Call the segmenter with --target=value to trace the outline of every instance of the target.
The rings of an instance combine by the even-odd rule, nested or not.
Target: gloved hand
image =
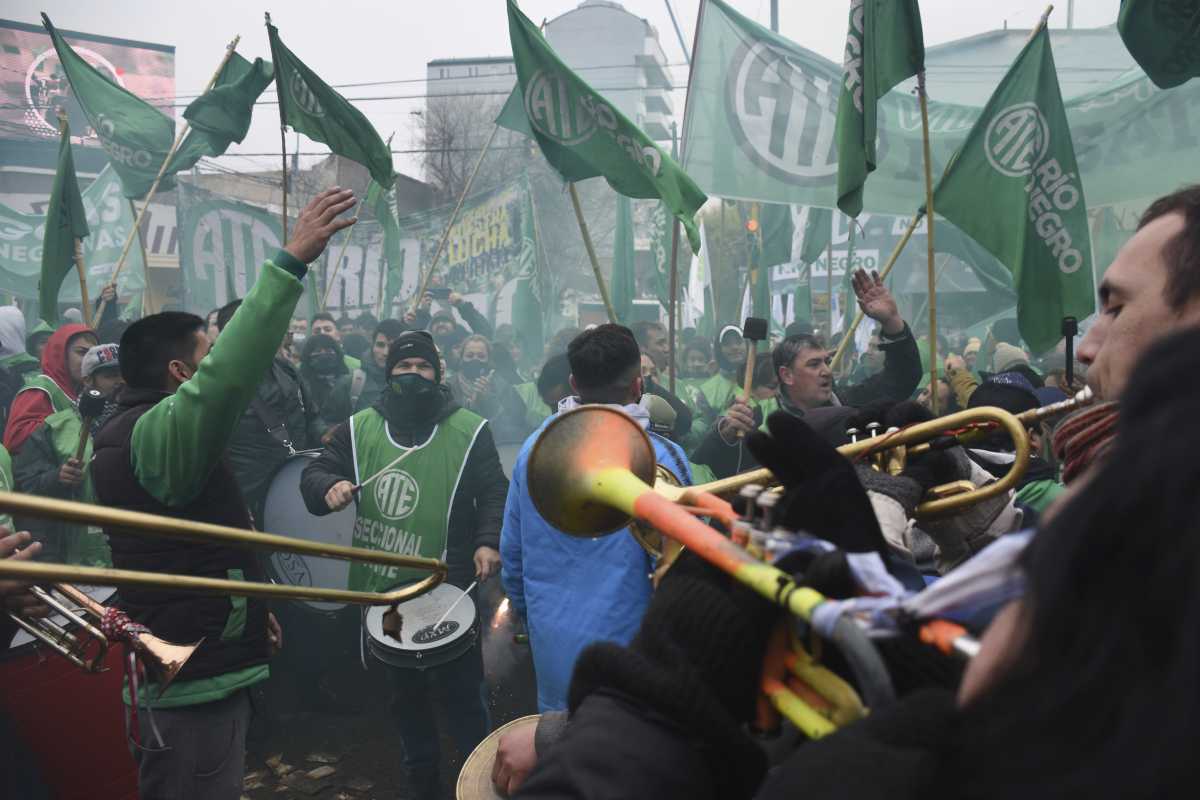
[[[776,518],[779,524],[792,530],[802,530],[832,543],[837,547],[849,553],[876,551],[882,555],[886,550],[884,539],[869,501],[851,463],[826,442],[801,419],[781,411],[771,415],[767,422],[769,434],[757,430],[747,436],[747,444],[759,463],[767,467],[784,486],[785,493]]]
[[[880,423],[882,433],[893,427],[903,429],[909,426],[933,420],[934,416],[929,409],[914,401],[909,400],[897,403],[889,401],[878,401],[861,408],[847,423],[864,431],[871,422]],[[956,480],[960,477],[959,464],[948,450],[935,450],[908,460],[900,476],[915,481],[922,493],[935,486]]]

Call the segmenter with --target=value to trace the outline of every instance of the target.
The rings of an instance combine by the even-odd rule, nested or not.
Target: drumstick
[[[403,460],[417,448],[410,448],[403,453],[387,465],[361,482],[353,487],[351,491],[355,494],[357,494],[370,483],[395,466]]]
[[[432,627],[436,630],[437,627],[441,625],[457,605],[474,589],[477,584],[477,581],[473,581],[470,585],[449,607]]]

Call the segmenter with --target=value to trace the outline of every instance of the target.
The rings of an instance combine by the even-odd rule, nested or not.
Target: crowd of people
[[[443,561],[458,592],[495,577],[530,635],[540,723],[501,739],[492,775],[499,791],[523,797],[955,797],[1178,796],[1194,794],[1197,650],[1190,626],[1198,609],[1194,447],[1200,432],[1190,418],[1200,360],[1200,186],[1158,199],[1102,278],[1099,309],[1070,364],[1066,349],[1030,354],[1013,318],[996,321],[977,337],[943,331],[932,349],[876,274],[855,273],[852,292],[875,330],[866,349],[833,364],[833,342],[801,319],[759,344],[728,323],[711,340],[684,329],[675,347],[659,321],[561,329],[537,352],[455,293],[435,289],[399,318],[295,314],[305,274],[356,202],[348,191],[327,190],[302,211],[286,247],[267,262],[248,296],[201,317],[180,312],[30,330],[18,309],[0,307],[0,388],[5,417],[0,482],[15,491],[257,529],[276,470],[298,451],[320,451],[304,470],[296,500],[316,517],[354,507],[354,545]],[[897,687],[897,701],[830,735],[780,752],[757,727],[762,662],[781,611],[687,552],[665,574],[633,536],[569,537],[542,515],[528,471],[534,445],[549,421],[592,403],[620,409],[645,431],[658,465],[685,487],[767,466],[784,488],[772,522],[820,541],[823,555],[786,566],[795,581],[843,600],[866,593],[853,566],[869,553],[896,584],[915,592],[955,572],[994,544],[1029,537],[1012,567],[1024,590],[962,624],[983,643],[967,666],[916,641],[878,645]],[[285,632],[263,601],[125,587],[115,602],[124,618],[169,641],[203,643],[161,696],[148,684],[126,704],[151,710],[160,747],[135,747],[142,797],[240,797],[251,688],[267,680]],[[426,670],[390,669],[400,749],[412,796],[431,799],[491,728],[480,641],[465,654]],[[964,409],[998,407],[1016,415],[1072,398],[1087,384],[1098,402],[1083,411],[1041,419],[1029,432],[1029,460],[1015,488],[951,514],[927,518],[916,511],[938,486],[993,484],[1012,468],[1019,448],[1003,431],[934,449],[892,472],[844,459],[835,447]],[[0,556],[261,581],[264,566],[250,551],[19,516],[0,543]],[[386,591],[424,577],[417,569],[354,565],[348,588]],[[32,617],[47,612],[19,583],[0,582],[7,607]],[[192,769],[224,744],[234,729],[233,756],[203,776]]]

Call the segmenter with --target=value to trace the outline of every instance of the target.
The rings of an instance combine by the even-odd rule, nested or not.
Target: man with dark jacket
[[[318,447],[325,428],[316,403],[312,400],[296,366],[280,352],[258,385],[253,398],[238,422],[228,448],[229,462],[244,498],[257,524],[261,530],[263,506],[275,470],[297,451]],[[222,332],[242,303],[239,299],[226,305],[218,312],[217,329]]]
[[[338,216],[355,205],[351,191],[323,191],[300,213],[287,246],[264,264],[256,283],[216,344],[210,346],[203,318],[177,311],[148,316],[128,327],[120,344],[122,374],[128,384],[118,395],[118,410],[95,436],[93,474],[97,499],[104,505],[250,529],[251,519],[225,456],[227,446],[263,375],[270,369],[302,291],[307,264],[320,256],[332,235],[355,222]],[[196,797],[237,800],[242,794],[246,733],[250,716],[249,687],[268,679],[270,653],[282,643],[282,634],[262,601],[247,598],[122,587],[116,607],[166,641],[200,644],[165,692],[144,683],[133,703],[154,708],[153,727],[146,725],[143,746],[135,749],[141,798]],[[150,537],[107,528],[115,568],[243,580],[263,580],[256,556],[251,550],[166,537]]]
[[[899,313],[895,300],[877,275],[860,270],[853,276],[853,288],[864,314],[880,323],[880,349],[884,354],[884,369],[859,383],[845,387],[835,387],[830,363],[832,354],[820,339],[812,335],[791,335],[774,348],[772,358],[779,386],[774,402],[759,403],[760,416],[742,399],[735,401],[709,432],[694,454],[695,461],[709,465],[718,479],[759,466],[744,444],[744,435],[757,428],[777,408],[800,418],[813,409],[826,406],[861,406],[876,401],[898,402],[911,396],[920,381],[922,372],[919,351],[911,331]]]
[[[465,590],[473,579],[483,581],[500,571],[498,544],[508,486],[487,421],[455,403],[448,388],[441,383],[440,357],[428,331],[409,331],[400,335],[390,347],[386,364],[387,388],[375,406],[356,414],[335,432],[322,455],[304,470],[300,487],[309,512],[318,516],[347,507],[354,497],[354,486],[374,478],[359,494],[353,545],[446,560],[449,584]],[[440,797],[439,741],[433,702],[438,701],[461,759],[465,759],[490,729],[485,703],[481,641],[477,638],[469,652],[446,664],[422,670],[390,669],[396,692],[393,712],[404,746],[404,766],[417,798]],[[382,591],[422,578],[425,574],[389,567],[351,567],[349,588]]]

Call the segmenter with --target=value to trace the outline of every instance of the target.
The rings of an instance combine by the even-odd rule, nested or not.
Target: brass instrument
[[[1014,442],[1015,456],[1011,469],[1001,479],[982,487],[975,487],[964,481],[932,489],[929,498],[915,509],[918,517],[929,517],[952,513],[1001,494],[1015,487],[1027,469],[1030,450],[1027,428],[1051,417],[1076,410],[1091,403],[1094,398],[1090,389],[1085,388],[1070,399],[1015,415],[993,406],[968,409],[905,428],[863,439],[837,448],[841,454],[852,460],[881,457],[885,460],[884,468],[893,473],[901,469],[905,458],[918,456],[934,448],[971,443],[997,427],[1007,432]],[[690,503],[689,497],[698,493],[726,496],[734,495],[747,485],[774,485],[774,478],[769,469],[762,468],[692,487],[679,487],[660,481],[655,482],[655,491],[676,502]]]
[[[559,415],[544,428],[528,457],[528,476],[531,498],[539,513],[553,526],[573,536],[592,537],[618,532],[634,517],[696,553],[765,598],[809,622],[825,598],[814,589],[798,586],[788,574],[758,559],[694,515],[711,516],[732,528],[740,519],[729,503],[707,492],[674,486],[677,497],[692,507],[687,509],[650,485],[656,476],[655,452],[646,434],[627,414],[609,407],[590,404]],[[832,637],[856,676],[867,705],[885,704],[894,698],[891,680],[877,652],[858,625],[846,618],[835,620]],[[764,690],[776,708],[814,739],[835,729],[828,716],[790,688],[777,681],[764,679]],[[788,668],[798,675],[804,665],[798,662]]]
[[[0,577],[36,585],[33,592],[77,625],[99,645],[98,655],[88,656],[89,644],[50,619],[28,620],[12,615],[21,627],[87,671],[98,669],[108,644],[104,636],[83,617],[99,620],[105,609],[79,590],[62,582],[102,586],[126,586],[263,598],[327,601],[369,605],[389,605],[404,602],[432,590],[446,578],[447,566],[438,560],[304,540],[272,534],[90,504],[0,491],[0,511],[119,529],[128,534],[164,536],[277,552],[284,552],[431,571],[430,575],[411,585],[385,592],[373,592],[240,581],[229,579],[0,559]],[[174,645],[143,633],[134,637],[134,645],[151,665],[161,668],[159,687],[164,689],[198,645]],[[52,591],[41,588],[52,584]]]

